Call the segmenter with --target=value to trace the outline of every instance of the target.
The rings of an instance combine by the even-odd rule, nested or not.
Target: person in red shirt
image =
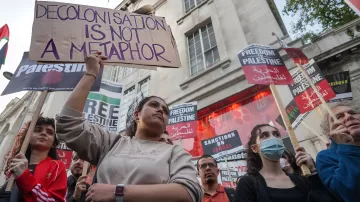
[[[44,201],[64,202],[67,190],[67,176],[65,166],[60,159],[58,160],[56,148],[58,143],[55,132],[55,121],[51,118],[40,117],[37,121],[35,128],[31,136],[30,143],[25,155],[20,153],[19,152],[26,133],[30,124],[29,122],[22,128],[16,138],[15,144],[10,153],[5,172],[9,177],[10,174],[14,175],[16,184],[11,190],[11,201],[25,202]]]
[[[212,156],[204,154],[206,155],[201,156],[198,161],[197,163],[198,175],[200,176],[204,192],[204,197],[202,202],[232,202],[235,195],[235,190],[231,188],[224,188],[222,185],[218,184],[218,180],[217,178],[220,172],[219,168],[217,166],[217,162]]]

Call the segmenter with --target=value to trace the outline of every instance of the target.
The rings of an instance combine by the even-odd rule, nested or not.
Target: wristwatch
[[[116,187],[114,193],[116,198],[116,202],[123,202],[124,200],[123,196],[124,197],[125,186],[124,184],[120,184],[116,185]]]

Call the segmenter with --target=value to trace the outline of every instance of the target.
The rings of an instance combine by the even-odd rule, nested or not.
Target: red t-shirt
[[[204,195],[203,201],[201,202],[230,202],[230,201],[227,195],[223,186],[222,185],[218,185],[217,189],[215,194],[211,196],[211,195],[205,192]]]

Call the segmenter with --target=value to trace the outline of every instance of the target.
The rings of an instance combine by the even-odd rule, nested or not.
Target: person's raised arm
[[[108,59],[104,56],[100,55],[99,51],[97,54],[94,54],[89,56],[85,59],[86,67],[86,72],[82,79],[79,82],[72,92],[70,96],[66,102],[64,106],[65,107],[81,112],[83,111],[86,101],[88,95],[95,80],[98,75],[99,71],[99,68],[103,68],[104,67],[103,60],[104,60]]]
[[[111,144],[115,141],[117,134],[109,132],[96,125],[89,124],[83,117],[82,114],[87,97],[99,71],[99,68],[103,68],[103,62],[106,58],[98,53],[87,57],[85,61],[87,71],[84,76],[77,85],[66,102],[60,113],[56,115],[56,133],[58,139],[65,142],[69,148],[77,152],[80,158],[89,162],[93,165],[97,165],[98,161],[101,157],[101,156],[107,152]]]

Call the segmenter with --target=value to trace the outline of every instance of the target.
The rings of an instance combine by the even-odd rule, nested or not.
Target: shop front
[[[283,138],[284,143],[288,150],[294,150],[291,144],[286,131],[276,120],[280,114],[278,110],[274,99],[268,86],[256,85],[243,91],[232,95],[228,97],[202,109],[198,110],[197,115],[198,119],[197,124],[197,136],[194,138],[182,140],[182,146],[194,157],[194,163],[196,163],[196,159],[204,154],[204,151],[209,151],[208,148],[204,148],[204,140],[210,140],[215,137],[219,136],[220,137],[233,131],[238,135],[241,143],[225,144],[228,147],[236,146],[240,145],[240,149],[235,153],[229,154],[218,159],[220,169],[227,169],[228,166],[232,169],[237,169],[239,176],[246,174],[246,150],[251,131],[257,124],[269,124],[278,128]],[[225,158],[227,158],[227,163],[225,163]],[[216,147],[213,151],[216,152]]]

